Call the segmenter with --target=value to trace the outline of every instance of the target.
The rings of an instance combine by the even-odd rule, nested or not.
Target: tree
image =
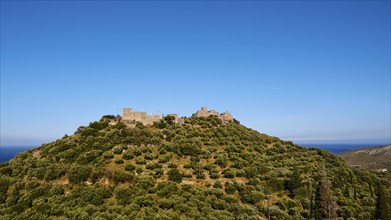
[[[134,175],[124,171],[120,170],[115,170],[117,171],[114,171],[112,178],[115,184],[116,182],[116,184],[130,181],[134,178]]]
[[[9,187],[10,183],[10,182],[7,178],[3,177],[5,178],[0,178],[0,203],[1,203],[5,202],[7,197],[6,194],[7,191]],[[2,177],[1,175],[0,177]]]
[[[284,185],[287,190],[291,193],[293,193],[294,190],[301,187],[302,185],[301,181],[302,181],[300,177],[301,176],[301,172],[300,174],[298,167],[294,166],[292,174],[289,177],[289,178],[285,183]]]
[[[222,174],[223,174],[225,178],[235,178],[236,174],[233,170],[229,169],[225,169]]]
[[[131,203],[132,201],[132,192],[129,188],[117,187],[114,190],[114,194],[116,199],[120,205],[126,205]]]
[[[223,186],[220,181],[216,181],[213,186],[215,188],[217,188],[222,189],[223,187]]]
[[[306,186],[308,191],[309,211],[309,217],[312,218],[313,216],[313,211],[314,213],[313,206],[313,185],[314,179],[311,177],[312,175],[309,170],[312,170],[311,165],[307,167],[306,166],[305,170],[308,170],[300,175],[300,179],[302,179],[301,184],[302,184]]]
[[[91,171],[90,167],[87,166],[75,165],[70,168],[68,175],[69,182],[77,184],[78,183],[85,181],[89,178]]]
[[[216,164],[223,168],[227,166],[228,160],[227,156],[223,155],[219,155],[216,159],[215,162]]]
[[[381,185],[379,185],[376,194],[377,197],[376,202],[376,209],[374,219],[380,219],[382,220],[391,219],[391,196],[389,192]]]
[[[244,190],[239,193],[241,197],[242,201],[247,202],[245,203],[255,204],[262,200],[264,196],[264,194],[260,192],[254,190],[250,190],[246,189],[247,190]]]
[[[164,117],[164,121],[165,121],[169,124],[173,124],[175,121],[175,116],[173,115],[168,115]]]
[[[320,181],[316,190],[315,197],[315,219],[326,219],[324,218],[331,219],[335,217],[336,217],[337,205],[331,189],[331,185],[330,181],[325,178],[322,178],[324,179]]]
[[[127,164],[124,169],[125,169],[125,171],[133,172],[136,168],[133,164]]]
[[[249,179],[254,177],[258,174],[258,170],[257,167],[252,166],[250,167],[246,167],[245,170],[246,177]]]

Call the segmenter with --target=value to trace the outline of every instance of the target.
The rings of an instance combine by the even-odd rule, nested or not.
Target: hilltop
[[[202,113],[187,117],[182,117],[180,122],[174,115],[166,115],[151,123],[150,119],[145,119],[146,124],[136,120],[125,120],[120,116],[106,115],[99,120],[78,128],[74,134],[19,154],[9,162],[0,165],[0,219],[262,219],[313,218],[320,219],[330,217],[365,219],[379,218],[388,219],[390,211],[390,181],[367,171],[351,168],[339,157],[320,149],[302,147],[290,142],[266,135],[241,125],[238,120],[204,109]],[[210,115],[203,115],[206,111]]]
[[[383,146],[366,148],[356,149],[341,153],[340,155],[349,165],[353,166],[366,168],[372,170],[378,171],[382,171],[391,170],[391,145]]]

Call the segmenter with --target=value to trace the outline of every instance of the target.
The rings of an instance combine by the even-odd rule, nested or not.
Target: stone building
[[[197,117],[206,117],[212,115],[219,116],[219,113],[217,111],[213,110],[208,111],[208,108],[206,107],[200,107],[202,108],[195,113],[193,115]]]
[[[218,116],[221,120],[226,121],[233,121],[233,117],[229,112],[225,112],[223,113]]]
[[[158,121],[163,118],[163,115],[161,114],[157,114],[147,115],[146,112],[135,112],[130,108],[124,108],[123,111],[122,120],[126,123],[131,124],[135,124],[135,122],[140,122],[144,125],[153,125],[153,123]]]
[[[207,117],[213,115],[211,116],[216,116],[222,120],[222,121],[226,122],[233,121],[233,117],[230,113],[226,112],[219,114],[220,113],[214,110],[209,110],[209,112],[207,107],[201,107],[201,109],[197,111],[197,112],[193,114],[193,116],[198,117]]]

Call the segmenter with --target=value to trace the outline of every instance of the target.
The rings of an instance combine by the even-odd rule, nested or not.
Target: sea
[[[16,154],[32,148],[35,148],[35,146],[0,146],[0,163],[3,163],[8,161],[14,157],[15,157]]]
[[[335,154],[339,154],[344,152],[356,149],[364,148],[382,146],[387,144],[334,144],[336,143],[330,144],[324,144],[326,143],[319,144],[313,143],[315,144],[300,144],[298,145],[310,148],[320,148],[328,151]]]
[[[332,153],[337,154],[347,151],[355,149],[370,147],[382,146],[382,144],[334,144],[336,143],[330,144],[324,144],[326,143],[319,144],[313,143],[315,144],[300,144],[298,145],[310,148],[320,148],[328,151]],[[33,148],[35,148],[35,146],[0,146],[0,163],[4,163],[12,159],[18,153]]]

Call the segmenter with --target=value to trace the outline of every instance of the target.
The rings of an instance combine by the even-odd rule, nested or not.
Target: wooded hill
[[[174,123],[173,118],[167,117],[152,126],[147,127],[139,124],[134,128],[129,128],[121,122],[109,127],[109,121],[116,119],[120,121],[120,117],[104,116],[100,120],[81,127],[72,135],[19,154],[12,160],[0,166],[0,219],[187,219],[294,219],[311,218],[318,219],[339,217],[345,219],[390,219],[390,181],[367,171],[349,167],[342,159],[321,149],[309,149],[258,132],[240,125],[238,121],[224,123],[215,116],[186,118],[183,125]]]

